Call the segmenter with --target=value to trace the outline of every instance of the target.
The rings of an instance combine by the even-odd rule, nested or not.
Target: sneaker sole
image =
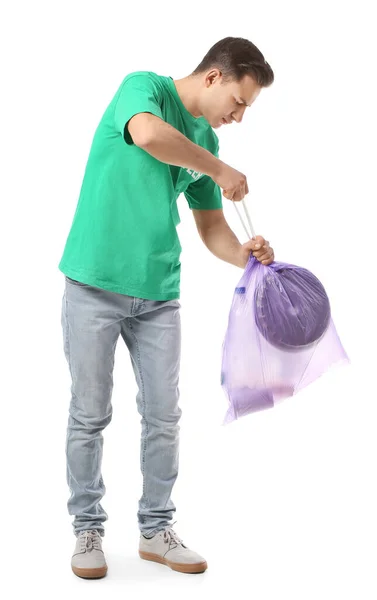
[[[97,579],[102,578],[107,574],[107,570],[108,570],[107,566],[99,568],[92,569],[84,568],[80,568],[72,566],[72,570],[75,575],[82,578],[89,579]]]
[[[171,568],[172,570],[187,574],[202,573],[208,569],[207,562],[205,562],[194,564],[186,564],[174,563],[169,561],[158,555],[141,551],[139,551],[139,556],[144,560],[155,562],[165,565]]]

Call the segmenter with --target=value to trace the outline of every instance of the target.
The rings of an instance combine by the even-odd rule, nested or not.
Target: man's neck
[[[185,107],[196,119],[202,116],[199,108],[198,101],[200,85],[200,82],[198,78],[193,76],[188,76],[178,80],[173,80],[181,100]]]

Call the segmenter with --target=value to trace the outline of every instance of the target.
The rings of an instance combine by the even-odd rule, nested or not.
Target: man
[[[275,259],[268,242],[259,236],[242,245],[228,226],[222,211],[222,194],[231,201],[240,201],[248,192],[247,177],[218,158],[218,138],[213,130],[234,121],[241,122],[246,108],[252,105],[262,89],[273,82],[273,72],[261,53],[250,41],[240,38],[226,38],[213,46],[193,74],[177,81],[151,72],[133,72],[125,78],[105,112],[95,133],[74,218],[59,267],[66,277],[62,314],[65,352],[72,379],[71,398],[67,436],[67,478],[71,493],[68,505],[77,539],[71,565],[75,575],[88,578],[103,577],[108,571],[101,540],[107,515],[100,503],[106,491],[101,473],[103,442],[102,432],[111,420],[114,355],[118,339],[121,335],[129,350],[139,390],[137,404],[142,419],[141,464],[144,485],[138,512],[141,558],[163,563],[175,570],[188,573],[203,572],[207,567],[205,559],[185,546],[170,524],[175,508],[170,496],[178,473],[179,418],[178,387],[180,352],[180,317],[179,313],[180,245],[176,229],[179,219],[176,202],[179,195],[184,193],[195,218],[197,229],[204,243],[215,256],[240,268],[245,267],[251,253],[266,266]]]

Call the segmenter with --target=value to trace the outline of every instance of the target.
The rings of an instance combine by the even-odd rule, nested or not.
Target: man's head
[[[227,37],[215,44],[209,51],[192,74],[195,79],[200,79],[198,106],[200,112],[208,121],[213,128],[219,127],[223,124],[241,121],[246,108],[252,104],[258,96],[262,87],[266,87],[272,84],[274,79],[273,71],[258,48],[249,40],[242,38]]]

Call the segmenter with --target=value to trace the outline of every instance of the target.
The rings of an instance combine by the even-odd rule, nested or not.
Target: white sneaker
[[[102,546],[101,537],[97,530],[88,530],[80,532],[77,538],[76,545],[71,562],[72,571],[78,576],[84,578],[101,578],[105,576],[107,572],[107,566]]]
[[[139,555],[142,559],[157,562],[168,566],[172,569],[184,573],[203,573],[207,568],[207,563],[203,557],[186,547],[171,527],[158,532],[152,539],[146,539],[144,536],[140,535]]]

